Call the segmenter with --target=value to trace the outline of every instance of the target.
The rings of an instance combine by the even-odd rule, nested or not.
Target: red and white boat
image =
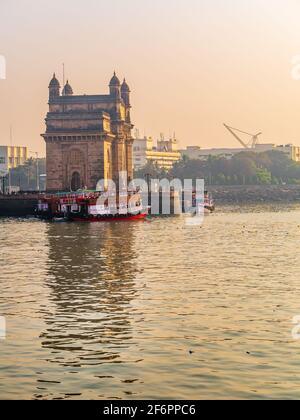
[[[44,194],[40,196],[37,211],[37,215],[40,219],[57,221],[94,222],[126,221],[143,220],[147,217],[149,208],[145,208],[142,204],[141,195],[137,192],[120,193],[121,196],[111,195],[94,191],[82,191],[75,193]]]

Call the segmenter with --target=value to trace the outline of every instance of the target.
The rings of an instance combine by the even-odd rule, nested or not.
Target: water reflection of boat
[[[128,348],[128,355],[134,346],[132,342],[134,334],[132,318],[134,314],[131,303],[140,294],[135,279],[139,271],[136,261],[137,255],[135,249],[135,227],[131,224],[78,224],[68,223],[60,225],[49,223],[46,228],[47,233],[48,253],[47,275],[45,280],[48,292],[49,304],[42,308],[45,326],[40,336],[42,349],[46,352],[46,362],[51,365],[55,365],[56,380],[59,380],[60,373],[68,368],[72,371],[79,369],[91,368],[95,382],[99,385],[105,366],[111,366],[112,371],[116,363],[120,363],[129,360],[124,349]],[[39,394],[47,394],[48,390],[39,390]]]
[[[148,208],[143,207],[141,195],[137,192],[128,192],[122,193],[118,196],[94,191],[81,191],[76,193],[46,194],[39,197],[37,216],[42,219],[51,220],[57,222],[73,221],[76,222],[97,222],[142,220],[146,218],[148,214]]]

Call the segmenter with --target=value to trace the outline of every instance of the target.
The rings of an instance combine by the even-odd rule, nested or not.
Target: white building
[[[163,139],[157,142],[157,146],[154,146],[153,138],[149,137],[145,137],[141,139],[135,139],[133,146],[133,157],[134,169],[136,170],[140,169],[146,165],[147,163],[151,162],[161,168],[168,170],[172,168],[174,164],[180,160],[181,156],[180,151],[179,153],[176,139],[164,140]]]
[[[234,156],[242,152],[250,152],[261,153],[274,150],[280,151],[287,155],[290,159],[300,163],[300,147],[292,145],[292,144],[277,146],[274,144],[258,144],[253,148],[223,148],[203,149],[198,146],[190,146],[186,149],[180,151],[182,157],[187,157],[192,160],[201,160],[205,161],[210,157],[216,157],[230,159]]]

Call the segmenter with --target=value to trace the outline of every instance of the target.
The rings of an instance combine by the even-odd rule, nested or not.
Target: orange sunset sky
[[[0,54],[7,59],[7,79],[0,81],[0,144],[9,144],[9,128],[12,123],[14,144],[29,146],[30,150],[46,153],[41,134],[44,130],[44,119],[47,111],[48,85],[54,71],[62,82],[62,62],[66,67],[66,73],[75,94],[106,93],[113,70],[121,79],[125,76],[132,90],[133,122],[140,132],[157,138],[162,131],[167,136],[175,131],[182,148],[188,145],[198,145],[204,147],[239,146],[221,124],[224,122],[250,132],[263,131],[263,141],[267,142],[300,144],[300,71],[292,70],[292,58],[300,55],[300,2],[293,0],[66,0],[0,0]]]

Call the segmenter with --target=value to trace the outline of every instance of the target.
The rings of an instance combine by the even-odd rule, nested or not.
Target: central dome
[[[73,90],[70,84],[69,85],[69,81],[68,80],[64,88],[62,93],[64,96],[68,96],[73,95]]]

